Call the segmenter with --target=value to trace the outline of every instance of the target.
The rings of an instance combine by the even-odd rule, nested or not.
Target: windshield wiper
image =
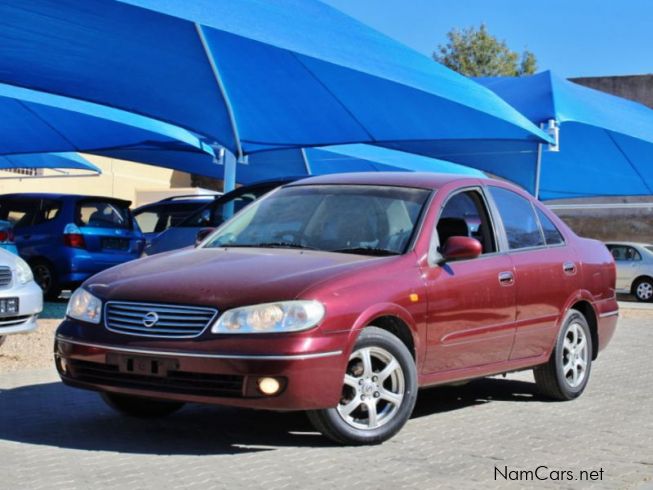
[[[353,247],[351,248],[346,248],[334,250],[331,250],[331,252],[340,253],[346,253],[366,255],[383,256],[388,256],[399,255],[399,253],[395,251],[387,249],[372,247]]]

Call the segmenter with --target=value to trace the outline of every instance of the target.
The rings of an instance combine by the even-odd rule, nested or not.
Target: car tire
[[[40,286],[43,291],[44,298],[47,300],[55,300],[60,296],[61,290],[54,267],[48,262],[44,260],[36,260],[30,263],[30,264],[34,277],[35,282]]]
[[[633,286],[633,293],[638,301],[643,302],[653,302],[653,280],[649,278],[639,278]]]
[[[573,309],[566,314],[553,352],[547,364],[534,369],[534,374],[537,387],[544,396],[556,400],[565,401],[574,399],[581,395],[586,387],[590,376],[593,353],[592,336],[586,319],[582,313]]]
[[[350,357],[344,379],[342,397],[337,407],[307,412],[308,418],[317,430],[330,439],[340,444],[355,445],[365,445],[380,444],[395,435],[407,422],[414,408],[418,389],[416,365],[411,353],[399,338],[384,330],[374,327],[368,327],[361,332]]]
[[[120,394],[103,392],[101,396],[105,403],[116,411],[128,416],[140,418],[157,418],[167,416],[181,409],[185,404],[181,402],[159,400]]]

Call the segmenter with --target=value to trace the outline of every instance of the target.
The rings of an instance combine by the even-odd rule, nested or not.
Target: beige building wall
[[[174,188],[191,186],[191,178],[189,174],[158,167],[91,155],[82,155],[102,170],[101,176],[79,177],[44,178],[22,178],[0,179],[0,194],[12,193],[45,192],[97,195],[120,198],[132,201],[136,206],[137,191],[164,190]],[[6,172],[0,172],[0,177],[10,177],[14,174]]]

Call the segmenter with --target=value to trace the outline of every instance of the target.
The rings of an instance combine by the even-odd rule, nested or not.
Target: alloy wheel
[[[351,354],[345,376],[342,397],[337,409],[338,414],[349,425],[357,429],[369,430],[375,429],[388,423],[397,413],[404,399],[405,389],[405,376],[399,363],[391,353],[379,346],[358,349]]]
[[[562,374],[568,386],[572,388],[576,388],[582,384],[586,376],[589,360],[589,349],[585,331],[581,325],[576,322],[571,322],[567,329],[563,343],[562,354]]]

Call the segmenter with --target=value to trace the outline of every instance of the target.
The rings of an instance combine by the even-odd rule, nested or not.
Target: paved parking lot
[[[0,375],[0,489],[85,488],[135,489],[140,488],[331,488],[456,488],[544,486],[554,488],[653,488],[653,359],[653,313],[638,311],[622,320],[613,343],[595,365],[588,391],[576,402],[560,403],[546,402],[536,395],[530,373],[476,381],[464,387],[432,389],[421,393],[414,417],[398,436],[380,447],[346,448],[331,445],[312,430],[302,414],[280,414],[210,407],[192,406],[167,419],[143,422],[120,418],[105,407],[95,394],[63,387],[52,370],[21,371]],[[578,477],[581,470],[603,472],[601,481],[508,482],[498,473],[540,468],[539,477]]]

